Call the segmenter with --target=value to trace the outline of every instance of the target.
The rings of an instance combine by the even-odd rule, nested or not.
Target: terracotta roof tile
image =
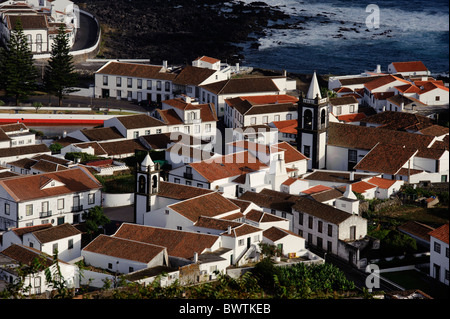
[[[239,207],[229,200],[216,192],[205,194],[197,197],[186,200],[167,206],[177,212],[181,215],[194,222],[201,216],[212,217],[218,217],[225,214],[230,213],[234,211],[239,211]]]
[[[268,167],[257,159],[247,151],[235,153],[199,162],[190,163],[189,165],[208,181],[210,182],[221,179],[240,175],[252,171],[256,171]]]
[[[175,199],[180,200],[184,200],[213,192],[212,190],[206,189],[185,185],[180,184],[161,181],[158,192],[158,196]]]
[[[437,228],[429,233],[429,235],[447,244],[449,244],[449,224],[447,223]]]
[[[417,148],[411,148],[400,145],[385,144],[379,143],[357,163],[354,169],[357,170],[361,170],[365,171],[389,174],[395,175],[417,152]]]
[[[83,248],[83,251],[87,251],[99,254],[106,255],[118,258],[135,261],[143,263],[148,263],[165,250],[165,247],[121,238],[108,236],[101,234]]]
[[[156,66],[152,65],[131,63],[117,62],[112,61],[108,63],[98,70],[96,73],[105,74],[134,77],[150,79],[173,80],[175,79],[176,75],[171,73],[165,72],[162,66]]]
[[[167,248],[168,255],[187,259],[192,258],[195,252],[200,254],[209,249],[219,240],[219,236],[213,235],[167,229],[126,223],[123,223],[113,236],[116,237],[162,246]]]
[[[22,201],[59,195],[63,194],[67,194],[101,188],[102,186],[91,173],[80,167],[76,167],[69,169],[51,173],[47,173],[35,175],[26,175],[0,181],[0,187],[3,187],[16,201]],[[52,179],[60,182],[65,185],[40,189],[42,179]]]
[[[424,64],[420,61],[409,61],[405,62],[393,62],[392,64],[397,72],[405,72],[424,71],[428,71],[428,70]]]
[[[269,239],[274,242],[279,240],[287,236],[293,236],[297,237],[302,238],[302,237],[292,232],[285,229],[280,228],[275,226],[263,231],[263,236]]]
[[[136,115],[120,116],[116,118],[123,124],[126,129],[132,129],[141,128],[152,127],[165,126],[165,124],[161,121],[145,114],[138,114]]]
[[[63,224],[39,230],[33,231],[33,235],[42,243],[45,243],[54,241],[59,240],[64,238],[82,234],[83,233],[70,224],[66,223]]]

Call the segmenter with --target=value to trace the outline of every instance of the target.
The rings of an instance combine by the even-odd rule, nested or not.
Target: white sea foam
[[[273,29],[267,30],[267,35],[259,39],[260,49],[269,48],[275,46],[312,45],[349,40],[359,40],[382,39],[388,37],[414,36],[428,32],[449,31],[448,8],[442,12],[435,12],[423,10],[410,10],[379,5],[380,13],[380,25],[378,29],[368,30],[365,21],[370,13],[366,12],[366,4],[350,6],[337,1],[321,2],[313,2],[298,0],[266,0],[267,5],[276,6],[293,17],[298,16],[308,17],[305,23],[298,24],[305,29]],[[243,0],[243,2],[250,3],[254,0]]]

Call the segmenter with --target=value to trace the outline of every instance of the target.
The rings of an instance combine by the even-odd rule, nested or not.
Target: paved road
[[[97,42],[97,36],[99,31],[96,23],[94,19],[80,12],[80,27],[77,31],[75,42],[71,50],[72,51],[80,50],[92,47]]]

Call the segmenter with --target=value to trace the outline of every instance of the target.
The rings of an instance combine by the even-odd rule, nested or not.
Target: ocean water
[[[297,73],[312,73],[314,70],[320,74],[358,74],[366,70],[374,70],[380,64],[382,70],[387,70],[387,65],[393,62],[421,60],[434,75],[443,74],[448,76],[449,68],[449,4],[447,0],[434,0],[430,1],[416,0],[370,0],[264,0],[268,5],[277,6],[292,17],[288,22],[296,28],[282,29],[268,29],[266,35],[258,38],[259,48],[255,49],[247,45],[244,49],[245,60],[243,64],[257,67],[280,70]],[[371,11],[369,5],[377,5],[377,11]],[[246,3],[250,3],[254,0],[242,0]],[[275,20],[272,24],[281,24]]]

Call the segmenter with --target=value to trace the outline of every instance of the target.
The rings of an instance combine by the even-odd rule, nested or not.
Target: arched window
[[[141,193],[145,193],[146,184],[146,180],[145,176],[141,175],[139,178],[138,183],[138,192]]]
[[[307,129],[312,129],[312,111],[308,109],[306,110],[305,110],[303,115],[304,119],[304,128]]]
[[[158,179],[156,175],[153,175],[152,180],[152,192],[156,192],[157,191],[158,183]]]
[[[321,114],[321,126],[323,127],[325,125],[326,121],[326,113],[324,109],[322,109]]]

